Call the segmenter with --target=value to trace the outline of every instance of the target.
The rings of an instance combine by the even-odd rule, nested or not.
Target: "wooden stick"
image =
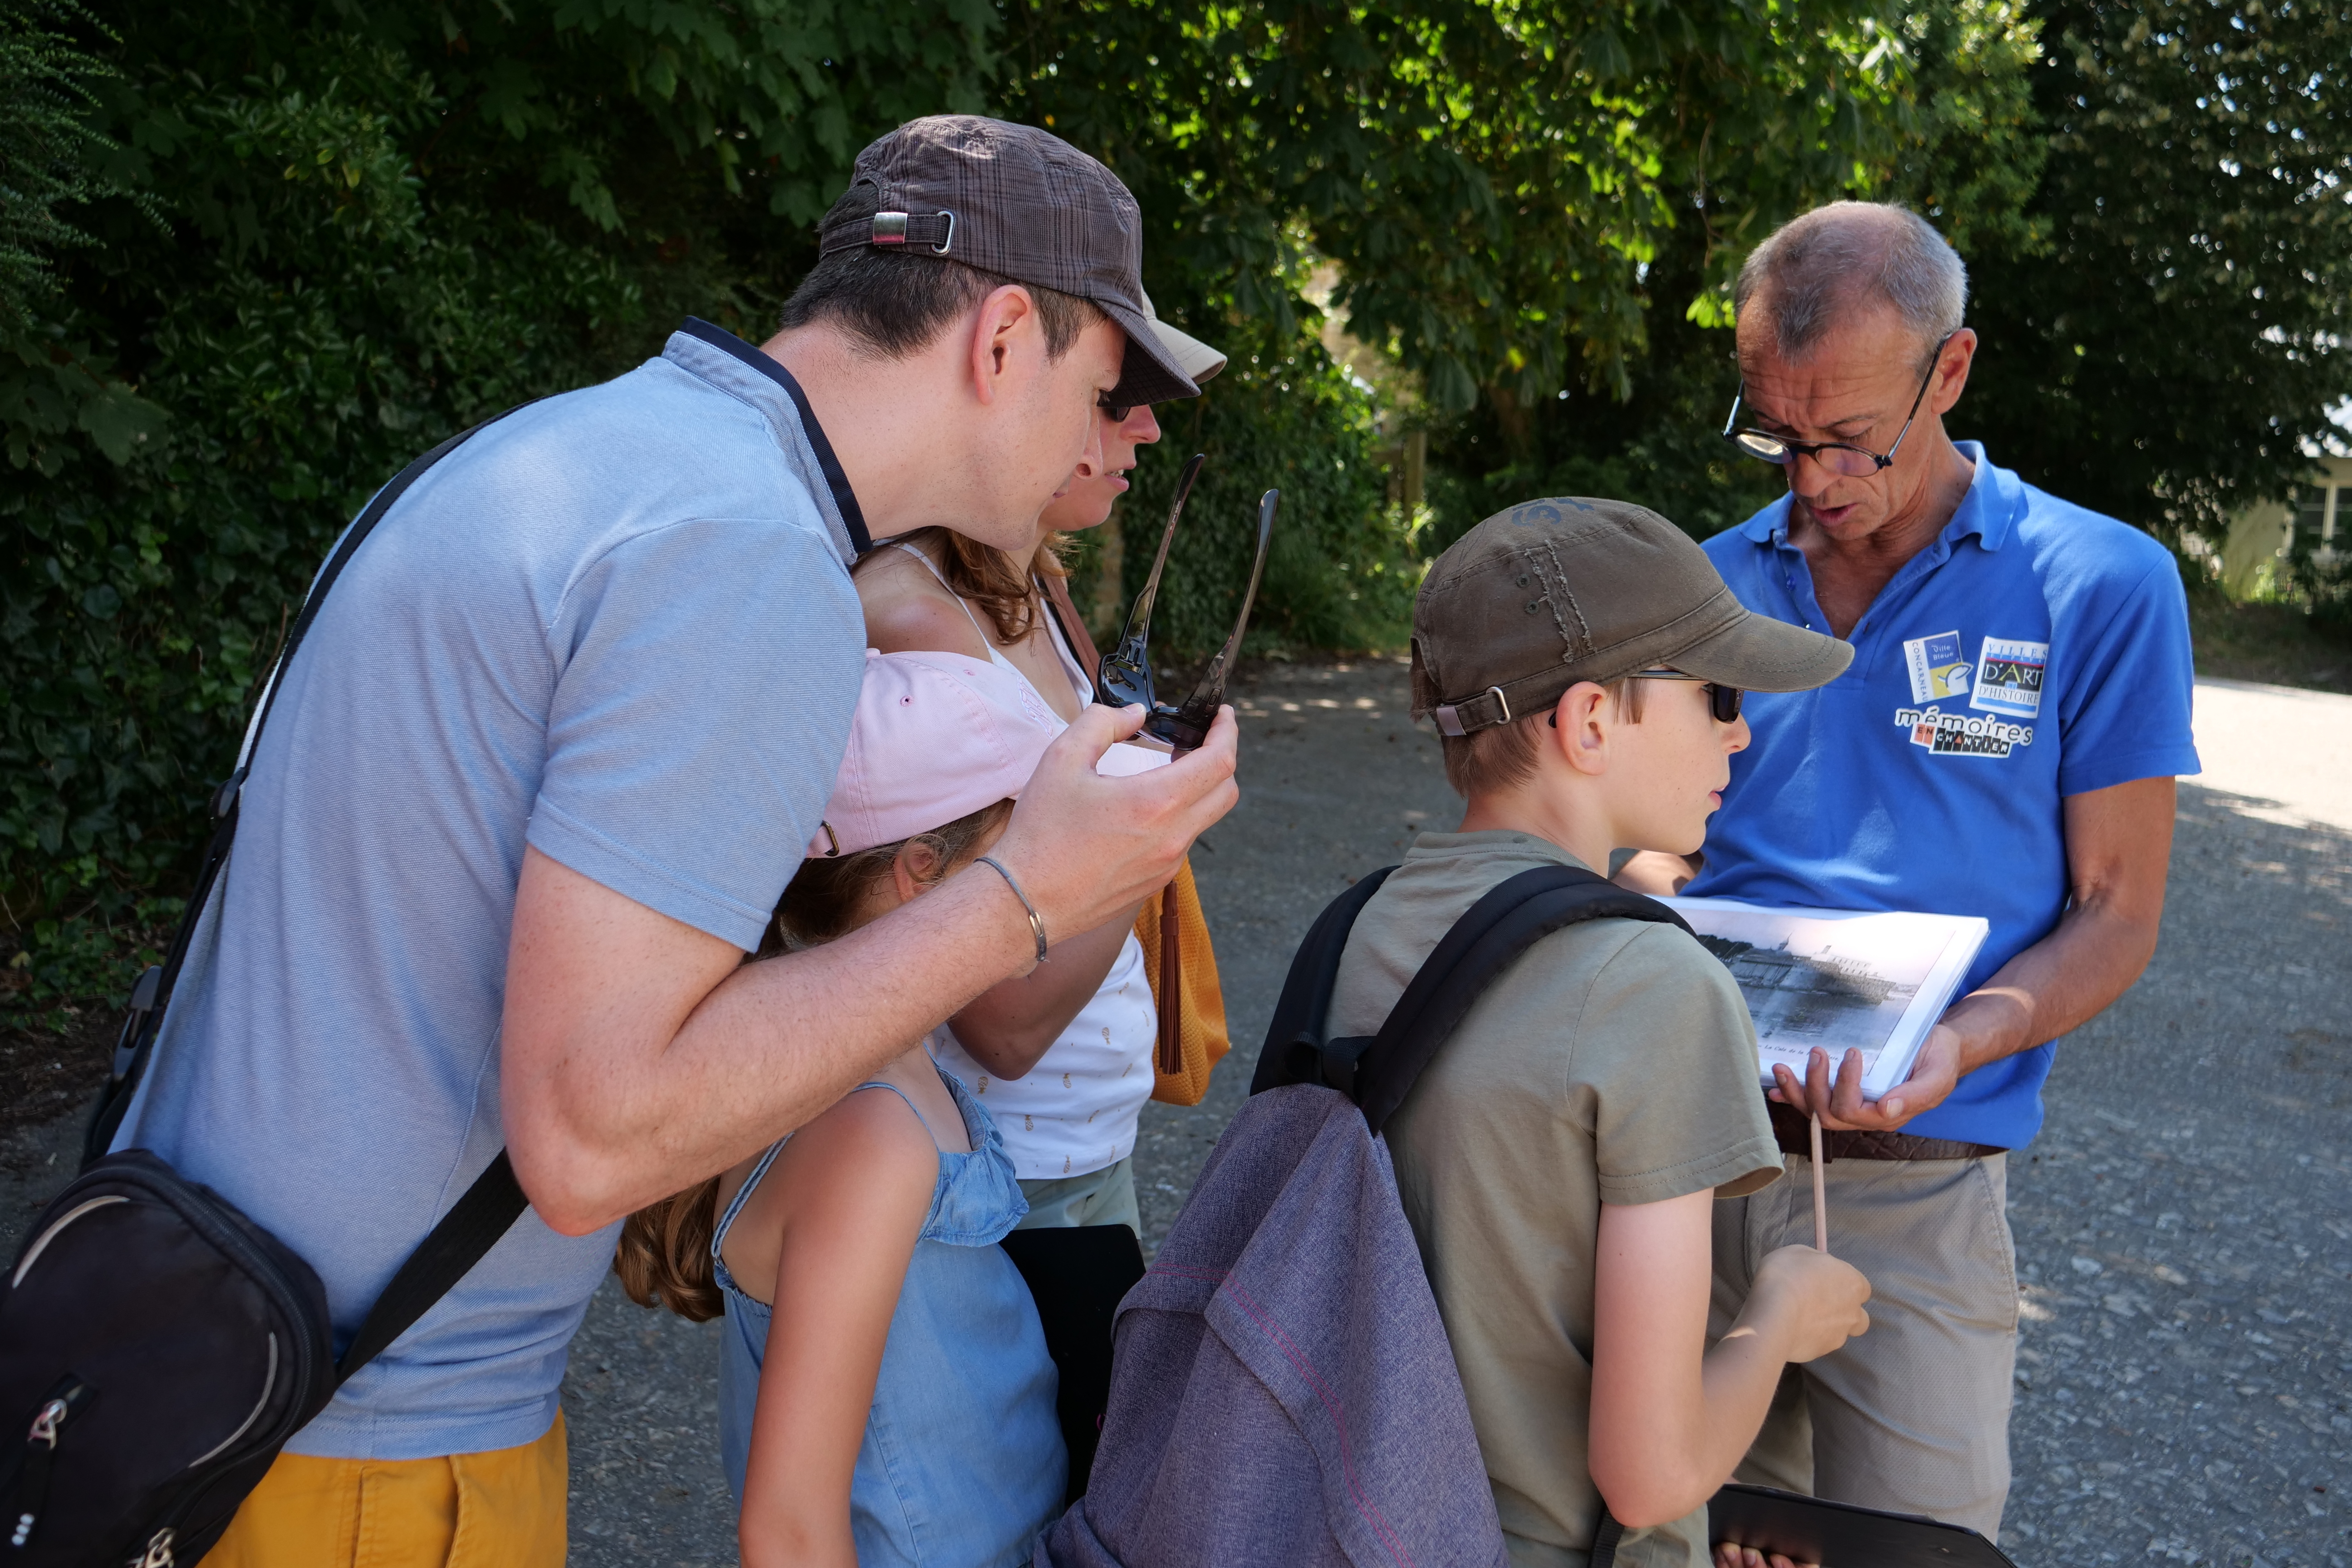
[[[1819,1114],[1811,1115],[1810,1133],[1813,1199],[1815,1249],[1826,1256],[1829,1252],[1826,1210],[1822,1128]]]

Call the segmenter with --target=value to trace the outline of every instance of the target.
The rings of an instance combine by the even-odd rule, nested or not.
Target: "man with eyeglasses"
[[[2183,589],[2169,553],[2144,532],[2048,495],[1946,432],[1975,353],[1961,260],[1922,218],[1898,206],[1840,202],[1792,220],[1748,258],[1736,289],[1741,384],[1724,434],[1740,453],[1783,467],[1790,494],[1706,546],[1727,584],[1749,609],[1851,641],[1856,655],[1844,677],[1815,691],[1750,695],[1753,745],[1739,756],[1699,864],[1640,856],[1620,874],[1632,886],[1775,904],[1983,915],[1991,936],[1906,1083],[1864,1102],[1860,1054],[1814,1052],[1805,1079],[1780,1068],[1771,1115],[1796,1179],[1717,1207],[1717,1332],[1728,1325],[1762,1255],[1811,1230],[1807,1117],[1822,1116],[1832,1245],[1873,1281],[1873,1332],[1790,1374],[1740,1478],[1997,1531],[2010,1479],[2007,1436],[2019,1301],[2005,1205],[2005,1156],[2036,1136],[2056,1040],[2104,1010],[2138,977],[2153,952],[2163,900],[2178,774],[2198,770],[2189,725],[2192,667]]]

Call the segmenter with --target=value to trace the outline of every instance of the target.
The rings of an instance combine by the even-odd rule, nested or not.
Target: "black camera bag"
[[[372,500],[323,568],[289,636],[242,745],[236,769],[213,799],[215,826],[205,860],[165,963],[141,975],[85,1140],[81,1173],[35,1220],[0,1292],[0,1568],[184,1568],[204,1557],[288,1441],[328,1404],[339,1384],[396,1339],[483,1258],[528,1205],[502,1151],[406,1259],[337,1363],[324,1288],[307,1262],[229,1203],[144,1149],[107,1152],[152,1056],[160,1024],[203,910],[224,869],[236,826],[238,795],[281,678],[339,573],[384,513],[415,479],[473,432],[469,429],[422,455]]]

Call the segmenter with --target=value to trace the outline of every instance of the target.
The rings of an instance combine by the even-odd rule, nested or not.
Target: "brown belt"
[[[1915,1136],[1895,1131],[1823,1130],[1823,1163],[1847,1159],[1879,1161],[1972,1160],[2007,1152],[2000,1146]],[[1810,1120],[1790,1106],[1768,1100],[1768,1109],[1778,1145],[1783,1152],[1811,1157]]]

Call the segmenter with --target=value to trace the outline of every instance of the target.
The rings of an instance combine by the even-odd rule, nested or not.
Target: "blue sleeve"
[[[2059,707],[2062,751],[2057,786],[2062,796],[2083,794],[2140,779],[2200,772],[2191,727],[2194,668],[2185,597],[2177,569],[2168,555],[2116,599],[2095,607],[2105,611],[2105,622],[2072,651]]]
[[[531,847],[629,899],[748,951],[753,949],[821,819],[836,777],[862,677],[865,638],[859,605],[845,568],[820,531],[771,519],[681,521],[638,534],[586,565],[567,592],[550,640],[558,668],[548,725],[546,764],[527,835]]]

